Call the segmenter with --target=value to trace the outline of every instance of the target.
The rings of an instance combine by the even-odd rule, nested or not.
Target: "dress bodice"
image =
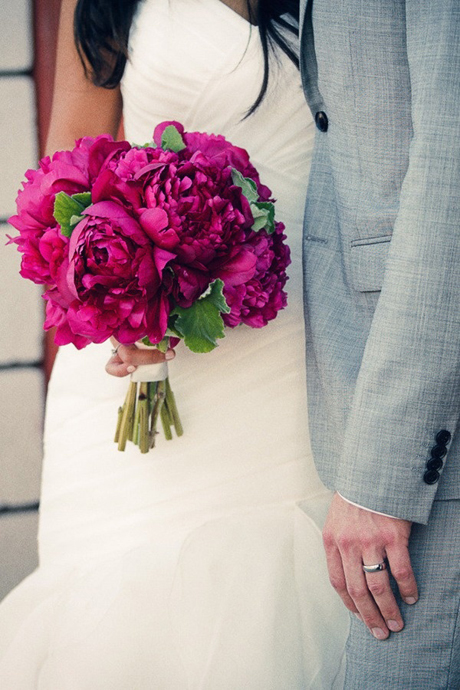
[[[225,135],[232,143],[247,149],[262,178],[279,200],[279,211],[297,220],[301,217],[313,141],[313,123],[301,89],[299,71],[280,49],[271,60],[269,89],[266,97],[256,112],[248,117],[244,117],[258,95],[263,79],[263,54],[257,29],[219,0],[142,0],[132,27],[130,43],[130,57],[123,80],[125,129],[127,138],[136,143],[150,141],[154,125],[164,120],[180,120],[186,129]]]

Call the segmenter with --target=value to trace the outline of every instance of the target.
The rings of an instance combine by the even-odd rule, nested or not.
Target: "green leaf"
[[[206,292],[189,308],[185,309],[177,306],[172,312],[172,316],[176,317],[173,323],[173,328],[178,331],[183,338],[186,345],[191,351],[198,353],[211,352],[217,345],[217,339],[224,337],[224,324],[220,313],[229,313],[230,309],[223,294],[224,282],[218,279],[212,282]]]
[[[200,301],[205,299],[214,304],[218,307],[220,312],[225,313],[230,313],[231,310],[227,303],[224,294],[223,296],[224,282],[220,279],[216,279],[210,283],[206,291],[198,298]]]
[[[254,218],[254,222],[252,228],[253,231],[258,231],[264,228],[268,234],[272,234],[275,230],[274,211],[274,204],[271,202],[258,202],[249,204]]]
[[[82,208],[82,210],[88,207],[92,204],[91,192],[87,192],[77,193],[72,195],[71,198],[81,204]]]
[[[161,352],[165,354],[169,347],[169,338],[165,337],[156,345],[156,348]]]
[[[184,141],[181,135],[177,129],[174,125],[168,125],[163,132],[162,136],[161,145],[165,151],[167,149],[177,153],[186,148]]]
[[[148,336],[146,336],[140,340],[146,346],[158,349],[160,352],[165,353],[169,348],[169,337],[164,337],[160,342],[156,343],[151,342]]]
[[[151,342],[147,335],[140,341],[145,345],[151,347],[155,347],[155,344]]]
[[[166,329],[165,336],[166,336],[170,338],[172,337],[177,338],[182,338],[181,334],[174,328],[174,322],[177,317],[172,317],[168,322],[168,328]]]
[[[91,204],[91,192],[86,192],[77,194],[70,196],[64,192],[59,192],[56,196],[54,206],[53,215],[56,221],[60,226],[62,236],[70,237],[74,228],[82,219],[81,212]]]
[[[249,204],[257,201],[259,197],[256,184],[253,180],[249,178],[245,178],[238,170],[232,168],[232,180],[235,185],[241,188],[244,195],[248,200]]]
[[[70,219],[70,229],[72,233],[73,231],[80,221],[83,220],[84,216],[80,215],[72,215]]]

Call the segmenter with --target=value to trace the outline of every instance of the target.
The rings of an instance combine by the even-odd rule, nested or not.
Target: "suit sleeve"
[[[455,0],[406,0],[407,51],[411,84],[411,108],[413,131],[407,172],[404,181],[382,289],[361,365],[347,427],[337,489],[350,500],[374,510],[423,523],[427,522],[445,464],[449,462],[449,450],[458,422],[460,403],[460,4]]]

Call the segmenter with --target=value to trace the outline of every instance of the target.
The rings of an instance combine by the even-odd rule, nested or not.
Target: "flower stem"
[[[161,408],[160,412],[164,435],[166,440],[172,440],[173,437],[171,429],[172,421],[170,417],[168,409],[166,403],[166,399]]]
[[[131,381],[130,383],[123,408],[123,412],[120,427],[118,443],[118,450],[123,451],[125,450],[127,440],[132,437],[136,400],[137,384]]]
[[[119,439],[120,432],[123,413],[124,406],[120,406],[118,409],[117,423],[115,435],[114,440],[115,443],[118,443]]]
[[[114,439],[120,451],[125,451],[127,440],[139,446],[141,453],[147,453],[150,448],[154,448],[160,419],[166,441],[173,439],[173,426],[177,436],[183,435],[183,429],[174,396],[168,377],[164,380],[150,382],[130,383],[123,406],[118,409],[117,425]],[[169,343],[168,337],[160,344],[165,348]]]
[[[165,382],[166,386],[166,398],[168,410],[172,419],[175,429],[176,433],[178,437],[183,435],[183,429],[176,403],[174,394],[172,390],[169,381],[168,377]]]
[[[140,413],[139,404],[136,405],[136,406],[134,418],[133,423],[133,431],[132,438],[130,439],[134,444],[139,445],[139,419]]]
[[[149,424],[149,415],[148,382],[141,382],[139,388],[138,404],[139,412],[139,420],[138,443],[141,453],[147,453],[150,447]]]
[[[151,415],[150,438],[151,444],[150,446],[152,449],[155,445],[155,439],[157,432],[157,427],[158,419],[165,396],[165,383],[166,382],[162,381],[157,382],[155,397],[154,402],[153,409]]]

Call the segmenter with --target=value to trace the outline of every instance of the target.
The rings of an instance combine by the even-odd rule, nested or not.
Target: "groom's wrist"
[[[376,514],[395,519],[402,519],[389,514],[374,510],[365,506],[356,503],[348,499],[339,492],[336,493],[344,500],[348,503],[359,508]]]

